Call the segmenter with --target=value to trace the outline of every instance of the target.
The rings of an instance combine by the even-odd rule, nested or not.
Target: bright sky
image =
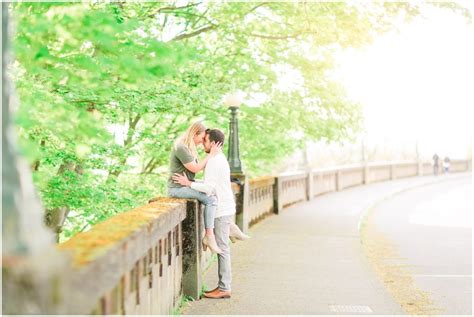
[[[384,143],[401,144],[414,148],[418,139],[420,153],[427,158],[435,151],[441,156],[449,155],[454,158],[466,158],[472,139],[474,96],[474,27],[468,24],[465,18],[448,10],[428,8],[423,17],[416,18],[412,23],[400,25],[399,32],[392,32],[381,37],[368,47],[343,53],[340,57],[340,66],[336,75],[342,80],[347,89],[349,96],[363,105],[367,136],[366,141],[370,144],[380,144]]]

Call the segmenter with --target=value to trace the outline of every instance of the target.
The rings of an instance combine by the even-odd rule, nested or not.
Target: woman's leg
[[[209,196],[204,193],[200,192],[188,187],[182,187],[178,188],[169,188],[168,191],[169,196],[179,198],[196,199],[205,205],[204,214],[204,226],[206,230],[206,235],[214,235],[213,231],[214,225],[214,219],[217,207],[217,198],[214,196]]]
[[[169,188],[168,191],[169,196],[179,198],[196,199],[205,205],[204,213],[205,235],[202,241],[204,252],[208,246],[212,252],[220,254],[222,251],[218,246],[215,239],[214,232],[214,218],[217,207],[217,199],[213,196],[208,196],[205,194],[188,187],[182,187],[180,188]]]

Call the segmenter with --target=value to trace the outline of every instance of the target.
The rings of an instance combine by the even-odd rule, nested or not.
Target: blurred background
[[[472,159],[472,123],[474,103],[472,88],[474,69],[474,42],[467,40],[474,35],[472,23],[455,12],[432,6],[425,6],[420,14],[408,23],[402,19],[395,22],[396,28],[376,38],[371,44],[359,49],[348,48],[336,53],[337,65],[334,71],[334,78],[343,84],[349,98],[362,106],[363,122],[361,131],[354,141],[332,142],[308,142],[305,149],[294,155],[280,168],[290,170],[301,169],[306,163],[315,168],[329,166],[333,164],[350,164],[364,161],[395,161],[418,160],[431,161],[435,152],[442,158],[447,157],[461,159]],[[472,3],[464,2],[465,7],[472,10]]]

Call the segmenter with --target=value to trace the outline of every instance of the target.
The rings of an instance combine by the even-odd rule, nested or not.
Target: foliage
[[[245,2],[211,3],[182,1],[161,3],[15,3],[10,6],[18,26],[14,40],[16,59],[12,74],[22,103],[16,119],[23,150],[31,163],[35,180],[46,209],[67,208],[69,213],[61,236],[63,240],[80,231],[115,214],[144,203],[153,196],[165,193],[168,158],[173,140],[195,119],[204,119],[207,126],[228,130],[228,110],[222,106],[222,95],[238,89],[248,96],[240,112],[240,140],[243,165],[251,176],[267,173],[285,156],[304,144],[305,140],[341,140],[353,137],[360,127],[361,118],[359,106],[349,102],[340,87],[329,79],[334,64],[331,57],[338,49],[366,45],[377,33],[388,29],[401,11],[410,17],[417,9],[406,3],[376,3],[360,6],[343,3],[301,3]],[[252,102],[253,97],[264,96],[264,102]],[[289,73],[297,74],[292,77],[283,77]]]

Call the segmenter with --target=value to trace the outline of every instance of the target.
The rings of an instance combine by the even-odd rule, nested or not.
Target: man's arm
[[[214,193],[215,189],[204,182],[200,183],[201,182],[192,182],[190,186],[191,188],[204,193],[208,195],[210,195]]]
[[[205,171],[205,175],[204,182],[195,182],[189,181],[185,175],[176,174],[172,177],[175,183],[178,183],[184,186],[187,186],[196,190],[210,195],[215,193],[215,186],[217,178],[218,171],[218,167],[213,159],[207,165]]]
[[[190,187],[194,189],[205,193],[208,195],[215,194],[215,190],[218,177],[219,169],[218,160],[214,159],[210,160],[209,160],[207,165],[205,169],[204,182],[200,183],[193,182],[190,186]]]

